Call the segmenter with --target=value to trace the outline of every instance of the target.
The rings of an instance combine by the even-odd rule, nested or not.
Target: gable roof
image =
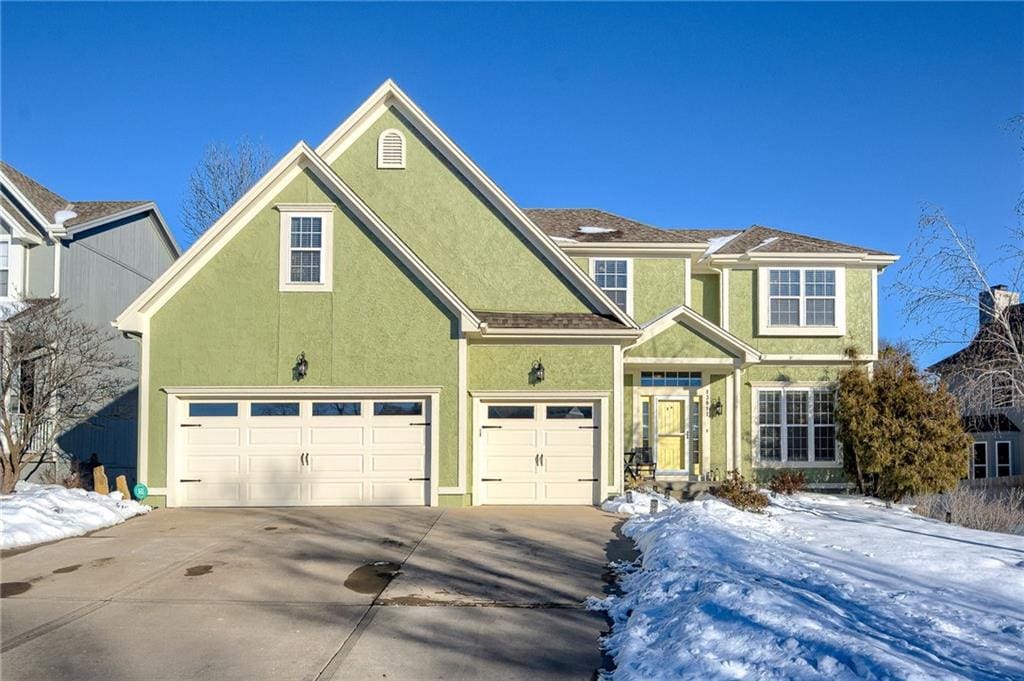
[[[707,255],[741,255],[753,253],[795,253],[856,254],[896,257],[885,252],[758,225],[742,228],[683,229],[655,227],[599,209],[589,208],[534,208],[526,211],[530,218],[549,235],[563,242],[598,243],[663,243],[712,245],[712,240],[721,240]],[[722,237],[731,237],[726,242]]]
[[[277,190],[306,170],[314,173],[334,196],[353,213],[439,300],[458,316],[463,327],[478,331],[480,320],[401,240],[306,143],[301,141],[280,160],[218,220],[169,268],[117,317],[113,324],[122,331],[146,333],[148,318],[161,307],[249,222],[249,218],[267,206],[277,195]]]
[[[539,255],[550,263],[556,271],[590,302],[605,313],[613,316],[629,328],[638,329],[638,325],[603,292],[542,229],[533,223],[523,210],[516,205],[491,178],[487,175],[389,78],[316,148],[316,153],[330,165],[367,129],[389,108],[395,108],[462,176],[494,208],[533,245]]]
[[[118,219],[146,212],[152,212],[162,235],[176,257],[182,251],[154,202],[146,200],[124,201],[69,201],[18,170],[6,162],[0,160],[0,179],[13,190],[15,197],[24,201],[26,211],[54,236],[62,236],[62,231],[103,224]],[[56,214],[61,211],[69,211],[75,214],[61,223],[56,222]],[[3,208],[20,213],[15,205],[4,197]]]
[[[729,350],[736,357],[746,363],[754,363],[762,360],[762,354],[755,348],[736,336],[704,317],[688,306],[684,304],[667,311],[642,327],[642,334],[631,347],[638,347],[665,331],[671,328],[678,322]]]
[[[623,330],[628,329],[621,321],[609,315],[601,315],[593,313],[532,313],[476,311],[479,320],[492,328],[499,329],[536,329],[559,330],[569,329],[592,330]]]

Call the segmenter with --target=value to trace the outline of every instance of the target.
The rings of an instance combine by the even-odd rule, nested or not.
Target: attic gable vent
[[[406,165],[406,152],[405,137],[399,130],[389,129],[382,132],[378,139],[377,167],[383,169],[404,169]]]

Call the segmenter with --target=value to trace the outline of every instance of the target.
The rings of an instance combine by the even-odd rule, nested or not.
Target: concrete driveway
[[[620,519],[594,508],[532,508],[492,507],[471,509],[359,508],[160,510],[117,527],[3,557],[0,572],[3,584],[1,677],[6,681],[49,679],[102,680],[170,679],[265,680],[387,679],[391,681],[438,679],[592,679],[604,664],[596,639],[608,628],[605,619],[581,608],[585,597],[608,591],[606,562],[633,557],[631,543],[615,533]]]

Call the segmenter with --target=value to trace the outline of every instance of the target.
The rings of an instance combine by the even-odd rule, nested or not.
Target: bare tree
[[[195,241],[268,171],[271,164],[270,151],[264,143],[252,141],[249,137],[242,137],[233,148],[223,143],[213,143],[207,146],[201,159],[191,173],[182,212],[183,226],[191,241]]]
[[[1016,294],[1024,290],[1024,195],[1023,191],[1016,202],[1016,224],[1006,228],[1006,241],[995,249],[996,256],[985,262],[979,253],[975,240],[964,230],[958,227],[939,208],[926,208],[919,223],[919,234],[911,246],[907,265],[901,269],[893,286],[904,300],[906,319],[916,324],[924,331],[912,341],[920,347],[933,348],[944,345],[969,343],[967,347],[939,363],[938,368],[968,412],[978,414],[991,413],[992,409],[1013,406],[1015,400],[1024,403],[1024,310]],[[1024,116],[1018,116],[1008,123],[1024,153]],[[995,289],[1002,284],[1006,290]]]
[[[10,493],[33,456],[52,449],[56,437],[69,428],[83,422],[120,397],[133,385],[132,360],[114,351],[115,337],[105,330],[78,319],[65,304],[57,300],[46,299],[26,302],[21,308],[8,308],[0,325],[0,471],[0,492]]]

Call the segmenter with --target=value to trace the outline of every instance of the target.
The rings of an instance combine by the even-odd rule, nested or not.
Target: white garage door
[[[482,470],[480,474],[484,504],[594,504],[599,461],[601,432],[594,403],[497,403],[482,405],[483,419],[480,429]]]
[[[425,400],[329,398],[304,400],[266,399],[187,401],[179,428],[178,505],[192,506],[396,505],[425,505],[429,500],[427,443],[430,435]]]

